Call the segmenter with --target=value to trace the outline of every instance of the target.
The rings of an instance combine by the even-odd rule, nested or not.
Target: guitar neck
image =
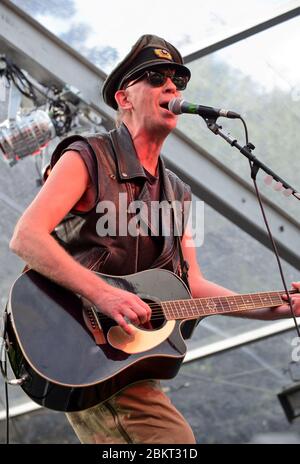
[[[235,312],[248,311],[258,309],[278,306],[283,303],[282,296],[285,292],[283,291],[275,291],[273,292],[267,292],[246,294],[242,294],[230,296],[211,297],[182,300],[165,301],[161,302],[162,309],[167,320],[175,320],[192,319],[212,315],[226,314]],[[290,290],[289,294],[297,293],[297,290]]]

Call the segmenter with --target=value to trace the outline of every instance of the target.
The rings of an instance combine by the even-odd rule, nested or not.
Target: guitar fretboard
[[[192,319],[204,316],[222,314],[240,311],[246,311],[263,308],[279,306],[279,305],[283,304],[282,295],[286,292],[282,291],[277,291],[275,292],[267,292],[218,297],[198,298],[182,300],[164,301],[161,304],[165,317],[168,320]],[[290,290],[289,294],[297,293],[297,290]]]

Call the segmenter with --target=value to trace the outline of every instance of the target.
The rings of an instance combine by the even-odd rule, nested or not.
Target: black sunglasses
[[[161,72],[148,70],[127,85],[125,83],[124,89],[125,89],[133,85],[142,79],[146,78],[149,84],[154,87],[159,87],[165,84],[165,83],[169,77],[176,87],[177,90],[181,91],[185,89],[189,80],[189,77],[185,75],[179,75],[173,74],[169,72]]]

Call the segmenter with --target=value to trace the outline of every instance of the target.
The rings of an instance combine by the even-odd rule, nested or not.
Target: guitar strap
[[[181,243],[176,216],[173,208],[171,208],[173,213],[174,229],[174,235],[176,236],[178,248],[180,262],[181,278],[184,282],[191,293],[191,291],[188,280],[188,276],[189,264],[184,258]],[[197,318],[199,319],[194,319],[185,321],[181,330],[184,339],[192,338],[191,337],[196,327],[200,323],[201,318]],[[172,202],[175,201],[174,193],[172,188],[171,191]]]
[[[174,212],[173,208],[172,207],[173,213],[174,227],[174,231],[176,235],[176,237],[178,248],[180,262],[181,278],[184,282],[190,291],[190,288],[188,280],[188,276],[189,264],[184,258],[181,243],[180,237],[178,231],[177,221]]]
[[[183,280],[190,292],[190,288],[188,280],[188,275],[189,263],[185,260],[183,255],[180,237],[177,221],[176,215],[174,211],[174,208],[171,208],[173,214],[174,230],[174,237],[176,238],[177,242],[178,249],[180,262],[181,279]],[[171,203],[176,201],[175,198],[174,192],[172,188],[168,189],[170,190],[172,200]]]

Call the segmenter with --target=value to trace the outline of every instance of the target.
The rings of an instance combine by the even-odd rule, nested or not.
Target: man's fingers
[[[292,288],[298,290],[300,293],[300,281],[298,282],[292,282],[291,284]],[[286,293],[282,294],[282,299],[286,301],[288,300],[288,298],[286,294],[284,294]],[[291,299],[291,296],[290,297]]]
[[[151,309],[149,305],[139,298],[138,302],[137,300],[138,305],[136,310],[138,315],[139,315],[141,322],[144,323],[151,320]]]
[[[115,318],[115,320],[122,329],[129,335],[133,335],[134,331],[132,327],[128,324],[126,323],[125,319],[121,314],[117,314]]]
[[[125,291],[121,291],[121,297],[115,306],[114,311],[110,313],[110,317],[111,317],[123,328],[125,332],[131,335],[134,331],[132,327],[130,327],[130,323],[136,326],[142,325],[150,321],[151,317],[151,310],[149,306],[139,297],[137,295],[131,294]]]
[[[151,316],[151,310],[147,308],[141,308],[140,306],[136,306],[133,310],[137,314],[139,321],[140,324],[143,324],[150,320]]]
[[[136,311],[133,310],[135,309],[129,308],[125,308],[123,312],[123,316],[124,316],[130,320],[133,324],[138,325],[141,323],[140,318]]]
[[[138,321],[134,321],[130,315],[126,312],[126,316],[128,316],[132,321],[138,325],[139,324],[143,324],[150,320],[151,316],[151,310],[149,306],[142,300],[137,296],[135,296],[135,298],[129,302],[128,308],[136,314],[138,318]]]

